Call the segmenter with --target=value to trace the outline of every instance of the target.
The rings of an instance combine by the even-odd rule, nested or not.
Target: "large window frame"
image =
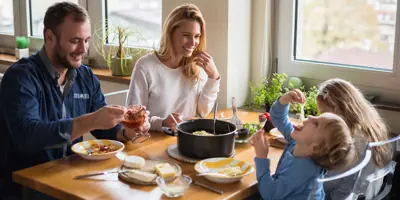
[[[400,46],[399,40],[400,34],[400,21],[396,19],[396,31],[393,64],[393,70],[390,72],[382,70],[375,70],[350,66],[339,65],[299,60],[294,60],[295,44],[295,28],[296,0],[291,1],[276,1],[275,8],[278,11],[276,17],[276,42],[275,50],[278,60],[278,65],[277,69],[280,73],[284,72],[291,76],[298,76],[312,81],[310,82],[320,82],[332,78],[339,77],[348,80],[357,85],[365,87],[373,93],[382,93],[383,89],[390,90],[400,91],[400,56],[399,52]],[[400,19],[400,3],[397,6],[397,14],[396,18]]]
[[[30,3],[33,0],[13,0],[14,30],[14,35],[4,34],[0,34],[0,48],[7,48],[11,49],[15,48],[15,36],[25,36],[29,37],[31,43],[29,47],[31,52],[37,52],[42,46],[45,40],[41,37],[31,35],[31,22]],[[103,20],[102,26],[100,31],[104,36],[105,30],[105,25],[104,20],[106,17],[106,0],[79,0],[78,3],[88,10],[88,12],[91,19],[91,25],[92,37],[94,37],[95,27],[96,23]],[[93,42],[91,40],[87,56],[95,60],[97,67],[105,67],[104,60],[100,54],[96,52],[95,47]],[[115,46],[115,44],[105,44],[105,48],[108,48],[110,46]],[[144,47],[130,47],[134,48],[149,49]]]
[[[103,30],[98,30],[97,35],[104,38],[106,25],[105,20],[107,16],[107,4],[106,0],[100,0],[92,1],[88,0],[87,3],[88,12],[91,19],[92,37],[94,37],[95,31],[95,27],[98,22],[101,21],[101,29]],[[95,45],[93,41],[94,40],[92,40],[89,47],[88,56],[94,60],[96,64],[96,67],[106,67],[106,65],[104,59],[95,49]],[[127,48],[136,49],[146,49],[148,50],[150,48],[137,46],[131,46]],[[115,46],[115,44],[111,44],[107,43],[103,45],[106,51],[108,47]]]
[[[14,27],[14,35],[4,34],[0,34],[0,47],[9,48],[15,48],[15,36],[24,36],[29,37],[31,43],[30,44],[29,48],[31,52],[35,52],[41,48],[45,40],[41,37],[33,36],[31,34],[30,6],[30,2],[33,0],[13,0],[13,5]],[[87,0],[78,0],[78,3],[87,9]]]

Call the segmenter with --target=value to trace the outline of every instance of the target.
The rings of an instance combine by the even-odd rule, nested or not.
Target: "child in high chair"
[[[316,179],[323,177],[325,170],[338,169],[346,168],[356,160],[356,150],[348,127],[343,119],[336,115],[331,113],[325,113],[317,117],[309,116],[303,123],[303,125],[293,125],[288,119],[289,104],[294,102],[303,103],[305,100],[304,94],[299,90],[292,90],[279,98],[272,106],[270,111],[271,119],[274,125],[284,136],[288,142],[280,159],[275,174],[272,175],[270,169],[270,161],[268,157],[269,146],[263,130],[259,131],[249,139],[250,144],[254,146],[256,157],[255,156],[256,172],[259,192],[263,199],[283,199],[287,200],[292,199],[307,199],[311,197],[314,199],[324,199],[324,191],[321,183],[317,183]],[[314,194],[310,195],[313,190]]]
[[[349,127],[353,138],[358,156],[364,153],[366,143],[388,140],[390,138],[388,128],[378,112],[370,102],[366,100],[364,96],[358,88],[348,81],[337,78],[324,81],[319,87],[319,92],[316,98],[317,107],[320,113],[330,112],[341,116]],[[344,199],[349,196],[351,192],[356,179],[356,174],[341,179],[324,183],[325,199],[327,200]],[[360,180],[366,179],[366,176],[387,165],[392,159],[393,151],[389,144],[372,148],[372,158],[370,163],[365,167],[360,175]],[[370,199],[379,193],[383,179],[377,179],[367,186],[367,193],[364,194],[366,199]],[[328,170],[326,175],[327,177],[342,173],[344,172],[340,170]],[[362,159],[361,155],[358,159]]]

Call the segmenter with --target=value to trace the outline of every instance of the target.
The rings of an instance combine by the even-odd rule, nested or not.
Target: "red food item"
[[[144,123],[145,119],[145,108],[142,106],[130,106],[129,105],[128,110],[125,114],[125,124],[123,124],[129,128],[135,129],[133,128],[138,128]]]
[[[265,116],[265,117],[269,122],[271,118],[270,119],[270,114],[267,112],[265,112],[264,111],[263,116]]]

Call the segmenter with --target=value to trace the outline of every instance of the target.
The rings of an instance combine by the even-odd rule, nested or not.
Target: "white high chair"
[[[371,161],[372,154],[371,147],[381,146],[389,143],[392,144],[400,140],[400,135],[393,138],[385,141],[381,141],[367,144],[363,157],[363,160],[359,164],[343,173],[331,177],[321,178],[316,180],[319,182],[326,182],[335,180],[343,178],[351,175],[356,174],[356,181],[353,187],[353,191],[345,200],[353,200],[366,199],[367,190],[369,185],[376,181],[380,181],[383,177],[383,182],[378,194],[373,197],[368,199],[377,200],[384,199],[389,195],[392,184],[393,173],[396,165],[396,161],[391,161],[389,164],[382,168],[367,176],[361,176],[366,165],[367,166]],[[393,146],[394,152],[397,151],[395,143]]]

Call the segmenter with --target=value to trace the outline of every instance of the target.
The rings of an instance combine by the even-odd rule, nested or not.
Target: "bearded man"
[[[27,58],[21,59],[8,68],[2,80],[0,88],[0,197],[7,199],[20,199],[22,193],[20,185],[12,182],[12,172],[21,169],[64,157],[73,153],[69,150],[73,144],[82,141],[82,135],[89,132],[99,139],[111,139],[125,142],[131,140],[136,134],[135,130],[121,127],[118,123],[123,121],[126,110],[123,106],[107,106],[97,78],[87,66],[82,65],[82,60],[88,49],[91,36],[91,29],[89,15],[85,9],[76,4],[67,2],[53,4],[46,12],[44,19],[44,45],[39,52]],[[145,131],[149,129],[149,124],[147,120],[139,131]]]

